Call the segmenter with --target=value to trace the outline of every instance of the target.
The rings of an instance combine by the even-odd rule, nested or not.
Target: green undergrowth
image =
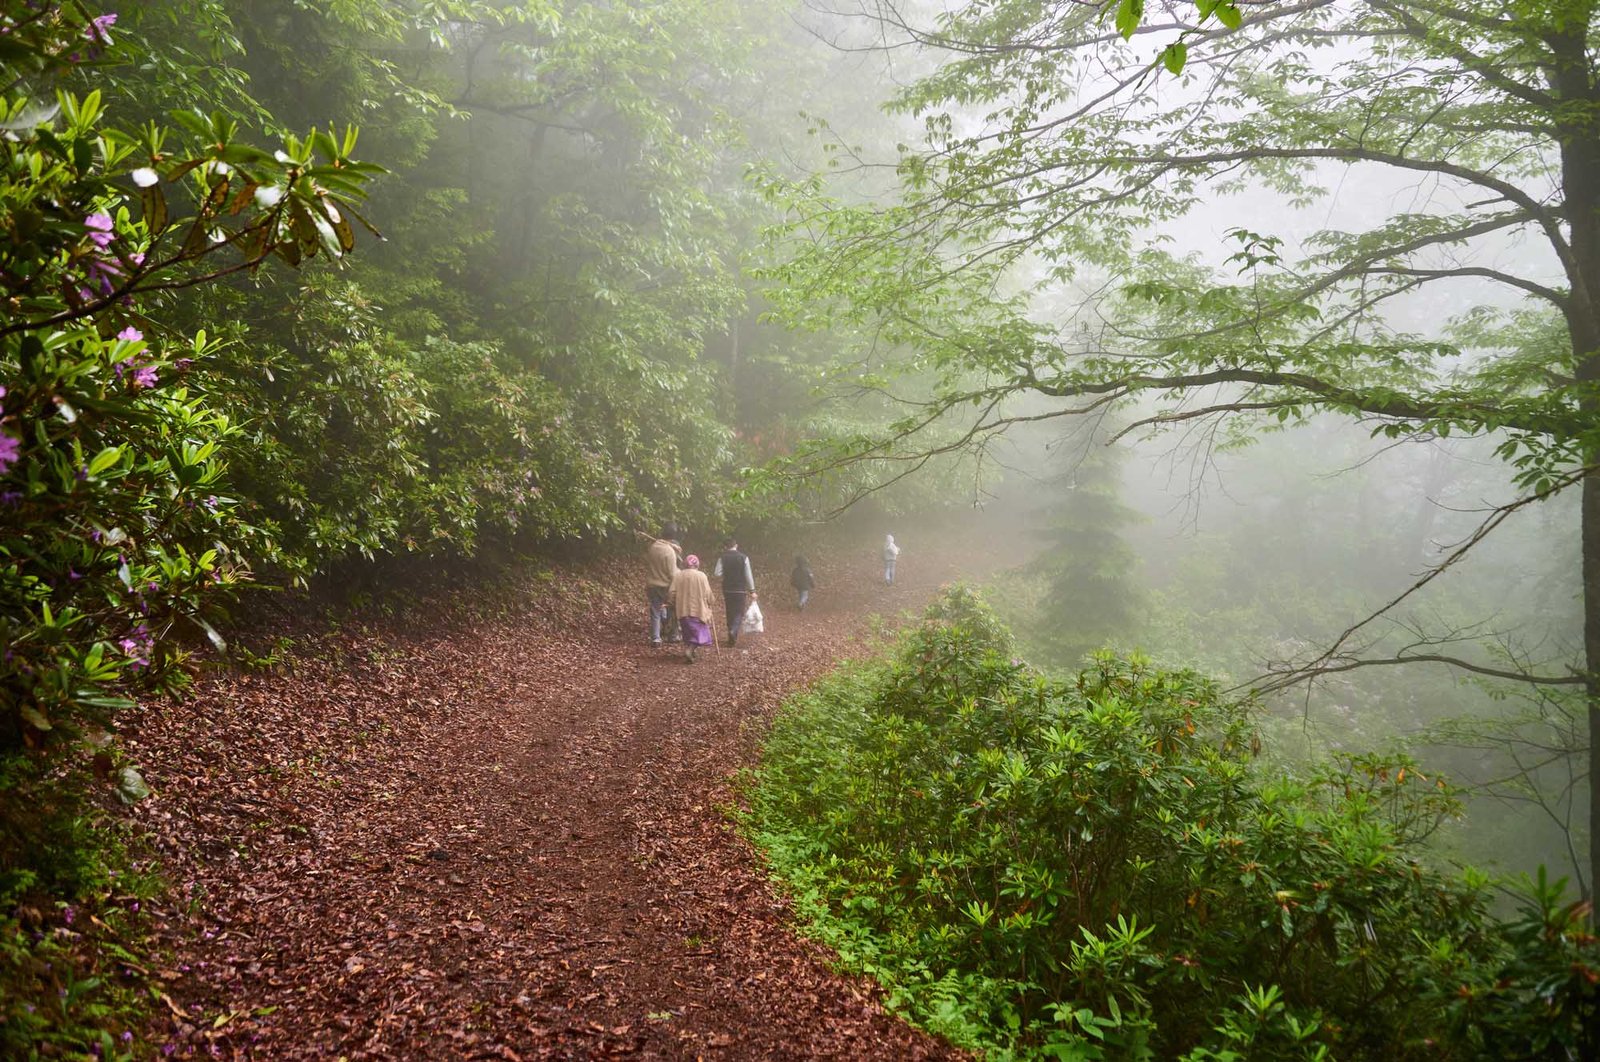
[[[1103,654],[1069,681],[1048,680],[1014,656],[1010,634],[971,590],[950,589],[883,659],[849,665],[792,701],[775,723],[750,788],[747,824],[813,935],[837,950],[842,967],[878,978],[892,1006],[925,1028],[993,1058],[1118,1059],[1438,1059],[1595,1057],[1600,956],[1583,906],[1563,899],[1562,883],[1525,882],[1518,915],[1502,923],[1489,913],[1492,884],[1480,874],[1443,874],[1424,861],[1427,834],[1458,807],[1448,785],[1402,755],[1347,756],[1294,776],[1261,763],[1250,703],[1229,699],[1206,677]]]
[[[139,1049],[137,1035],[150,1001],[146,906],[158,890],[158,881],[136,865],[123,826],[84,795],[98,786],[89,767],[64,778],[61,767],[27,755],[0,757],[0,999],[0,1057],[11,1059],[62,1058],[132,1058]]]

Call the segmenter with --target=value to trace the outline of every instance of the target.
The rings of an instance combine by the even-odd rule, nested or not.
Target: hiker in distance
[[[741,551],[735,538],[730,536],[724,540],[723,551],[716,564],[713,574],[721,578],[727,628],[727,644],[730,648],[735,645],[744,614],[755,593],[753,574],[749,557]]]
[[[892,586],[894,582],[897,556],[898,557],[901,548],[896,545],[893,534],[886,534],[885,541],[882,552],[882,557],[884,565],[884,581],[886,586]]]
[[[669,605],[677,613],[687,663],[694,664],[699,648],[714,644],[712,591],[706,574],[701,570],[698,556],[691,554],[684,559],[684,567],[676,572],[668,594]]]
[[[795,558],[794,567],[791,573],[791,585],[797,592],[797,608],[802,611],[806,608],[812,591],[815,587],[815,579],[808,560],[801,554]]]
[[[658,647],[662,644],[663,627],[668,621],[670,588],[680,566],[681,548],[678,542],[678,529],[674,523],[668,522],[662,528],[660,533],[648,546],[646,554],[646,588],[649,611],[649,639],[651,647]],[[669,627],[668,636],[673,641],[679,640],[680,635]]]

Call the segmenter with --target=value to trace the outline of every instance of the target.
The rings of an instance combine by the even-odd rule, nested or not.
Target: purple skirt
[[[711,630],[705,622],[697,618],[691,617],[680,617],[680,624],[684,642],[689,645],[700,646],[710,646],[713,641]]]

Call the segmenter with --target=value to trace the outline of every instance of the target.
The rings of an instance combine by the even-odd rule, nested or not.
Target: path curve
[[[937,574],[907,555],[896,588],[882,588],[867,558],[850,570],[821,565],[814,607],[797,614],[779,571],[762,570],[770,633],[687,666],[677,654],[643,645],[641,594],[604,592],[605,581],[633,581],[635,565],[604,570],[602,580],[534,579],[511,610],[491,619],[437,623],[434,630],[359,630],[318,640],[288,674],[227,675],[207,682],[197,697],[149,718],[128,744],[160,795],[137,809],[160,849],[178,901],[157,913],[173,958],[160,972],[165,1011],[149,1032],[156,1049],[173,1057],[310,1058],[947,1058],[958,1052],[884,1014],[869,983],[829,973],[825,951],[794,936],[785,903],[765,881],[755,856],[727,822],[731,773],[751,762],[766,721],[784,694],[858,648],[868,615],[919,607],[934,593]]]

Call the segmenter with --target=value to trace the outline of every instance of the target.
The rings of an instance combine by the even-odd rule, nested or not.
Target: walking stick
[[[720,639],[718,638],[715,623],[714,608],[713,608],[709,625],[711,629],[713,637],[714,654],[720,655]]]

